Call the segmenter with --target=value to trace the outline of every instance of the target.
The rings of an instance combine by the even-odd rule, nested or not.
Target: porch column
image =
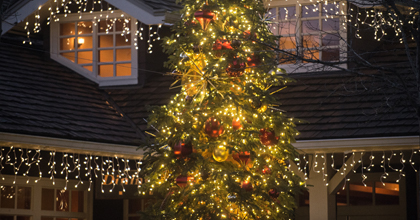
[[[329,175],[331,175],[331,162],[329,161],[329,157],[325,153],[325,158],[326,164],[323,166],[324,160],[321,156],[323,154],[319,154],[318,157],[313,157],[311,160],[311,167],[307,183],[309,191],[309,212],[310,220],[336,220],[336,198],[335,194],[330,194],[329,189],[326,185],[329,179]],[[314,167],[314,163],[313,158],[318,163],[317,167]],[[322,167],[324,170],[324,174],[328,174],[328,176],[323,177]],[[325,178],[326,181],[322,180]]]

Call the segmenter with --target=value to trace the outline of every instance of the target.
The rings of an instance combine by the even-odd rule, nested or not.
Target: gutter
[[[369,151],[399,150],[404,150],[419,149],[419,136],[402,136],[398,137],[381,137],[365,138],[343,139],[316,140],[298,141],[292,144],[296,149],[297,147],[299,153],[325,153],[346,152]]]
[[[0,146],[8,147],[13,146],[18,148],[37,149],[48,151],[53,151],[82,154],[100,156],[117,157],[129,159],[139,159],[143,158],[144,150],[137,150],[137,146],[128,145],[124,145],[104,143],[84,141],[46,137],[0,132]]]

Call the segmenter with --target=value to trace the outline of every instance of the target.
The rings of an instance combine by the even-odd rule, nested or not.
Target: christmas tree
[[[297,132],[292,119],[286,117],[278,107],[278,102],[273,94],[281,90],[288,80],[276,64],[276,53],[268,48],[277,44],[278,37],[274,36],[267,27],[264,17],[267,13],[261,0],[183,0],[182,19],[173,26],[174,35],[164,39],[164,47],[169,56],[168,67],[175,70],[170,74],[178,77],[172,87],[181,87],[180,93],[173,97],[168,105],[153,108],[149,123],[158,131],[153,135],[152,142],[143,147],[145,151],[141,175],[145,180],[139,191],[142,196],[152,194],[158,200],[144,213],[148,219],[291,219],[295,208],[295,197],[301,190],[303,183],[288,167],[288,163],[297,156],[292,143]]]

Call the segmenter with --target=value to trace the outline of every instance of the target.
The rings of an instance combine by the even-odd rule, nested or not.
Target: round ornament
[[[222,162],[226,160],[227,160],[228,156],[229,158],[229,153],[228,149],[224,146],[220,145],[221,146],[216,147],[214,151],[213,152],[213,156],[214,160],[218,162]]]
[[[255,55],[252,55],[252,57],[248,57],[247,59],[247,63],[249,67],[253,67],[258,66],[262,63],[261,62],[260,58]]]
[[[236,119],[235,117],[232,121],[232,127],[234,130],[238,130],[243,128],[241,124],[240,120]]]
[[[216,118],[211,117],[205,122],[204,129],[206,134],[211,137],[215,138],[220,136],[223,132],[224,131],[223,126]]]
[[[242,75],[244,71],[245,67],[245,63],[240,61],[239,59],[234,59],[228,66],[228,68],[226,70],[228,75],[232,77],[237,77]]]
[[[271,169],[269,167],[265,166],[262,170],[262,173],[265,174],[271,174]]]
[[[189,155],[193,152],[193,147],[191,143],[186,143],[180,142],[173,147],[175,156],[178,158],[181,157],[185,157]]]
[[[275,189],[270,189],[269,191],[269,195],[273,198],[277,198],[279,196],[279,192]]]
[[[251,191],[253,188],[252,183],[249,181],[246,180],[241,183],[241,188],[246,190],[247,191]]]
[[[260,129],[260,136],[259,134],[260,140],[263,145],[270,146],[277,144],[279,138],[275,136],[275,132],[271,130],[270,131],[266,129]]]
[[[181,175],[177,177],[176,180],[176,184],[180,187],[182,188],[187,186],[188,183],[193,181],[194,179],[194,177],[189,176],[185,176]]]

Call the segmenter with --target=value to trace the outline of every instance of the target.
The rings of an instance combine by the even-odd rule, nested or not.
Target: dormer
[[[13,8],[8,9],[3,23],[3,34],[13,28],[13,32],[27,35],[26,43],[31,42],[32,36],[46,36],[49,29],[49,50],[51,58],[101,86],[113,86],[134,85],[142,81],[142,70],[147,69],[145,62],[148,66],[157,66],[154,62],[154,55],[149,55],[153,48],[160,45],[159,31],[163,25],[170,25],[170,21],[178,17],[167,12],[179,10],[179,6],[173,1],[160,2],[157,8],[155,2],[120,0],[98,1],[72,1],[37,0],[27,4],[17,5]],[[50,28],[40,28],[45,24],[49,24]],[[44,46],[48,42],[44,40]]]

